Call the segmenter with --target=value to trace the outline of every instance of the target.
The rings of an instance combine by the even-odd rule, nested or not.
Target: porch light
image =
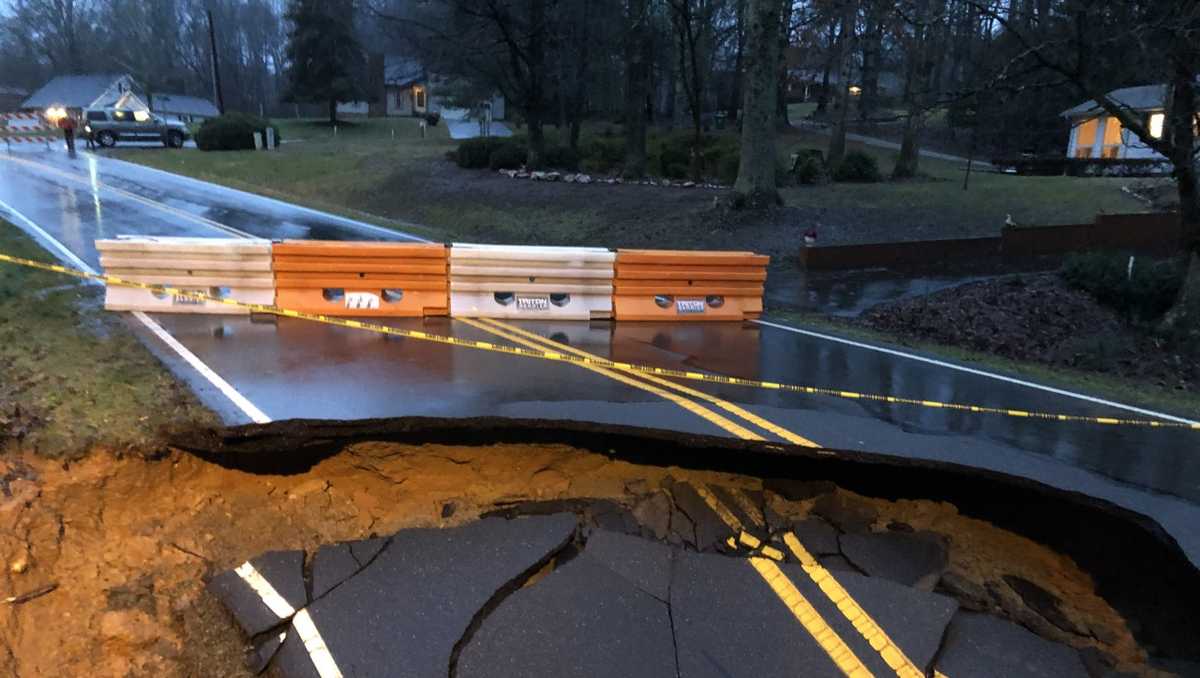
[[[860,96],[862,92],[862,88],[856,85],[849,86],[849,94],[852,96]]]

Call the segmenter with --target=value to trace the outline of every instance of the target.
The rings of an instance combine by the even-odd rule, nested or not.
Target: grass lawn
[[[244,190],[259,193],[430,237],[438,237],[441,232],[413,227],[411,215],[369,213],[361,209],[396,167],[442,162],[445,153],[457,146],[449,137],[445,125],[429,127],[422,139],[418,120],[413,118],[362,119],[337,126],[336,132],[325,123],[306,120],[276,120],[283,142],[277,152],[238,151],[226,152],[200,152],[195,149],[170,149],[118,148],[110,153],[118,158]]]
[[[1043,177],[1009,175],[973,168],[967,190],[963,189],[965,164],[921,157],[919,170],[926,176],[916,180],[873,184],[831,184],[823,186],[792,186],[782,190],[788,206],[815,208],[853,205],[856,209],[893,213],[902,224],[905,214],[916,214],[935,209],[945,221],[961,224],[979,224],[992,233],[977,232],[970,235],[998,234],[1008,214],[1021,225],[1046,225],[1090,223],[1098,213],[1127,213],[1148,211],[1148,207],[1120,190],[1131,181],[1119,178]],[[797,130],[781,137],[781,156],[786,157],[799,148],[828,149],[828,136]],[[853,143],[847,148],[864,152],[874,157],[885,176],[891,173],[899,151]]]
[[[199,152],[194,149],[116,149],[116,157],[421,234],[432,239],[519,243],[651,247],[730,247],[755,249],[773,254],[792,253],[802,229],[817,225],[822,244],[995,235],[1009,216],[1022,225],[1090,222],[1097,212],[1144,212],[1144,206],[1120,191],[1127,180],[1112,178],[1022,177],[981,172],[972,173],[970,190],[962,190],[963,168],[959,164],[922,158],[923,178],[914,181],[789,187],[782,189],[787,208],[769,215],[723,214],[712,207],[720,192],[674,188],[549,184],[509,179],[484,170],[462,170],[444,158],[457,144],[448,138],[445,124],[430,128],[423,139],[416,118],[358,119],[339,127],[336,135],[327,124],[304,120],[278,120],[284,144],[277,152]],[[796,129],[779,137],[778,148],[782,161],[798,148],[827,149],[829,138]],[[876,157],[884,174],[890,173],[897,152],[853,143],[848,146]],[[619,126],[596,122],[585,127],[585,134],[620,134]],[[558,136],[551,126],[546,133],[551,142]]]
[[[0,411],[0,453],[14,447],[30,449],[51,457],[78,458],[94,446],[154,452],[163,433],[217,423],[216,418],[140,344],[118,316],[103,312],[103,287],[82,284],[74,278],[0,262]],[[50,256],[16,227],[0,219],[0,251],[24,258],[49,261]]]
[[[804,102],[802,103],[788,103],[787,108],[788,116],[790,121],[795,122],[809,116],[817,109],[817,102]]]
[[[770,312],[770,319],[814,330],[878,345],[909,348],[931,356],[966,365],[1009,375],[1043,384],[1192,419],[1200,418],[1200,394],[1161,387],[1151,382],[1131,380],[1109,375],[1037,363],[1018,361],[980,352],[929,342],[911,341],[884,333],[856,326],[818,314],[784,311]]]

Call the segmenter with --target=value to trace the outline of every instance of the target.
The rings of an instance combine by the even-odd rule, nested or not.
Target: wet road
[[[476,415],[579,419],[719,434],[726,431],[661,398],[573,365],[512,357],[289,320],[261,323],[237,317],[155,316],[165,330],[272,420],[297,417],[352,418],[411,415],[471,416]],[[952,461],[1012,473],[1097,496],[1154,516],[1177,538],[1195,561],[1200,562],[1200,436],[1193,432],[1069,424],[691,383],[691,387],[722,397],[822,445]],[[522,328],[598,355],[629,362],[704,370],[741,377],[897,395],[921,399],[1097,416],[1140,416],[1121,409],[919,359],[766,324],[526,323]],[[0,156],[0,210],[27,229],[34,223],[86,264],[99,266],[92,240],[124,234],[343,239],[405,239],[413,236],[89,154],[70,159],[60,152],[28,151]],[[144,329],[146,342],[230,422],[246,421],[244,413]],[[476,339],[497,339],[457,320],[396,320],[397,325]]]

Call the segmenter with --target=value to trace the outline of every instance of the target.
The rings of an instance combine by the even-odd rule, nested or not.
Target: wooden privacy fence
[[[918,268],[987,259],[1018,260],[1096,250],[1122,250],[1154,255],[1170,255],[1181,251],[1183,231],[1178,215],[1170,213],[1145,213],[1147,214],[1098,215],[1094,223],[1046,226],[1023,226],[1003,229],[1000,236],[989,237],[801,248],[798,256],[801,264],[810,270],[841,270],[878,267]]]
[[[146,284],[164,285],[254,304],[273,304],[274,294],[270,241],[227,238],[138,237],[95,241],[102,267],[111,275]],[[248,314],[247,310],[224,304],[162,294],[142,289],[110,285],[106,289],[105,306],[107,310],[223,314]]]
[[[643,250],[619,249],[617,253],[614,295],[614,309],[617,320],[676,320],[699,321],[740,320],[758,318],[762,311],[762,299],[769,257],[748,252],[703,252],[668,250]]]
[[[446,315],[448,303],[447,255],[445,245],[427,244],[293,240],[274,244],[273,253],[278,306],[294,310],[337,316],[394,317],[414,317]]]
[[[579,320],[612,318],[613,265],[615,255],[607,249],[574,247],[538,247],[465,244],[454,243],[450,249],[450,314],[459,317],[572,319]]]

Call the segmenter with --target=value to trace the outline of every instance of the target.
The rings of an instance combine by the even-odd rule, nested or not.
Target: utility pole
[[[209,33],[211,50],[211,63],[213,79],[214,96],[219,113],[223,115],[225,113],[225,109],[221,84],[214,25],[212,12],[210,8],[206,13],[207,15]]]

